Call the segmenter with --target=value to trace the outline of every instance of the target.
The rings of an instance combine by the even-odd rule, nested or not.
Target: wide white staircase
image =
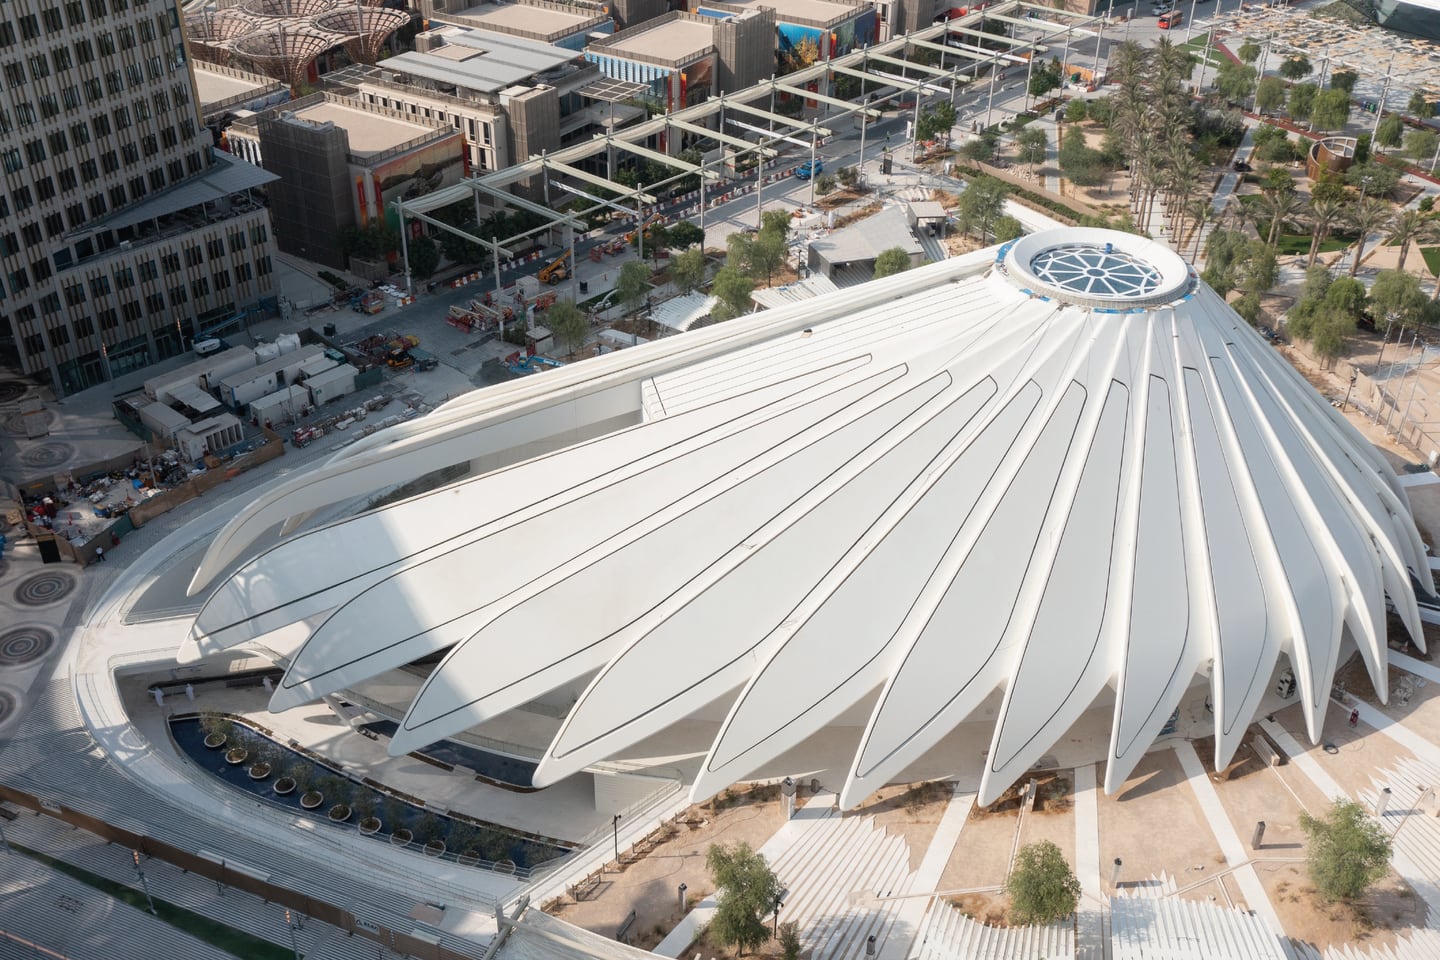
[[[929,912],[917,950],[912,950],[911,957],[915,960],[969,960],[980,957],[1001,960],[1069,960],[1076,956],[1074,920],[1070,917],[1052,924],[1009,928],[988,926],[974,920],[958,909],[943,901],[937,901]]]
[[[866,816],[842,816],[832,806],[822,816],[789,825],[796,828],[794,841],[772,858],[772,866],[787,892],[780,920],[798,923],[803,946],[815,960],[841,960],[864,955],[869,936],[881,944],[892,931],[901,900],[874,899],[910,894],[914,878],[908,845],[903,838],[890,835]],[[814,810],[818,797],[805,810]]]

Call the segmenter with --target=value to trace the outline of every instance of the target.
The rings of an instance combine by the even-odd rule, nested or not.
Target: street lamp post
[[[298,947],[296,936],[296,929],[290,909],[285,909],[285,916],[294,955],[296,960],[302,960]]]
[[[780,912],[783,904],[781,897],[777,895],[774,901],[774,913],[772,933],[772,938],[778,938],[778,924]]]
[[[618,868],[620,864],[620,857],[618,847],[618,825],[622,818],[622,814],[616,813],[612,819],[612,827],[614,844],[615,860]]]
[[[1358,371],[1353,369],[1349,378],[1349,382],[1345,396],[1340,409],[1343,413],[1347,406],[1358,377]]]
[[[140,855],[138,850],[132,850],[132,857],[135,869],[147,899],[147,902],[151,913],[158,916],[151,894],[147,879],[140,864]]]
[[[858,185],[863,187],[864,179],[866,133],[870,122],[868,112],[869,96],[862,96],[863,107],[859,114],[861,122],[860,150],[858,168]]]

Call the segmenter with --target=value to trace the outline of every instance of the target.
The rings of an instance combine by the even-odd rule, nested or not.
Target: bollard
[[[686,893],[688,888],[686,883],[682,882],[678,885],[678,892],[679,908],[682,913],[686,911]]]
[[[1263,839],[1266,827],[1266,823],[1262,820],[1257,822],[1252,838],[1252,850],[1259,850],[1263,844]]]
[[[1385,786],[1377,797],[1375,815],[1378,818],[1383,818],[1388,807],[1392,793],[1391,788]]]
[[[872,934],[867,937],[865,956],[868,957],[874,957],[876,953],[876,936]]]
[[[1112,887],[1118,887],[1120,877],[1123,863],[1121,858],[1117,857],[1113,859],[1112,880]]]

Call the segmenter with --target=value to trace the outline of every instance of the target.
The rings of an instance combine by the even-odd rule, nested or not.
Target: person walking
[[[102,562],[106,560],[103,547],[97,546],[95,556],[97,562]]]

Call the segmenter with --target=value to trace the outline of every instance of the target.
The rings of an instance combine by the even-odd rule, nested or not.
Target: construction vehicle
[[[436,369],[439,363],[438,358],[426,351],[419,348],[414,348],[409,351],[410,355],[414,362],[417,371],[428,371]]]
[[[567,264],[570,254],[566,251],[539,272],[538,277],[540,282],[553,286],[565,280],[568,276]]]
[[[414,363],[414,359],[407,348],[394,348],[389,351],[386,356],[386,365],[393,369],[402,369],[410,366]]]
[[[650,215],[645,221],[643,227],[645,231],[647,241],[650,239],[652,227],[658,224],[663,224],[667,219],[664,215],[657,212]],[[637,231],[632,230],[625,234],[624,240],[628,244],[634,244],[636,240]]]
[[[383,292],[379,290],[371,290],[352,295],[351,302],[352,311],[371,315],[381,312],[384,308],[385,297]]]

